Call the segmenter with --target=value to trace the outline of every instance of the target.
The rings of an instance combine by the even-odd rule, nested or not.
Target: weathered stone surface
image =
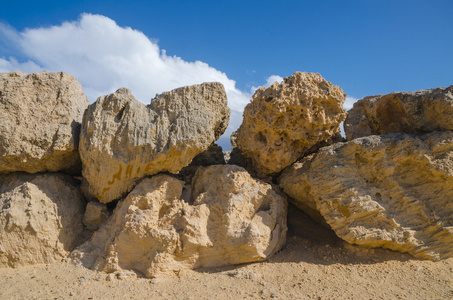
[[[79,237],[83,230],[82,220],[84,200],[82,195],[70,176],[57,173],[37,174],[14,173],[6,175],[0,175],[0,267],[13,267],[24,265],[43,263],[50,263],[64,259],[74,248]]]
[[[0,173],[23,171],[31,173],[46,171],[57,171],[64,170],[71,173],[80,173],[81,165],[78,148],[80,125],[84,111],[88,105],[88,101],[79,82],[71,75],[63,72],[55,73],[44,72],[28,74],[17,72],[0,74]]]
[[[360,138],[346,143],[340,143],[323,148],[318,153],[305,158],[285,170],[280,177],[280,185],[287,194],[311,210],[319,211],[338,236],[350,243],[374,247],[382,247],[409,253],[419,258],[439,259],[453,257],[453,131],[428,133],[419,137],[401,133]]]
[[[111,94],[99,98],[87,110],[83,120],[80,145],[80,152],[83,164],[84,183],[83,188],[85,195],[90,198],[95,197],[104,204],[119,198],[132,189],[136,181],[144,176],[166,171],[176,173],[189,164],[194,157],[208,148],[224,131],[228,124],[230,111],[227,105],[227,99],[223,85],[219,83],[203,83],[205,84],[184,87],[159,95],[147,106],[139,102],[133,97],[128,89],[122,88]]]
[[[91,201],[87,204],[83,218],[83,223],[89,230],[94,231],[98,230],[103,223],[110,217],[110,214],[108,210],[106,205],[98,202],[96,201]]]
[[[236,143],[244,156],[252,159],[254,168],[261,174],[273,174],[279,172],[308,152],[318,143],[328,139],[339,131],[339,125],[346,117],[343,105],[346,96],[340,87],[334,85],[322,78],[320,74],[295,72],[292,76],[285,78],[281,84],[275,83],[269,88],[259,88],[254,95],[252,101],[245,107],[243,122],[237,132]]]
[[[190,183],[198,168],[202,166],[206,167],[207,166],[221,164],[225,164],[224,154],[221,147],[214,143],[208,149],[194,157],[192,161],[188,166],[183,168],[178,174],[178,177],[182,179],[186,182]]]
[[[380,135],[399,132],[419,135],[435,131],[453,130],[453,85],[447,88],[438,88],[423,90],[412,92],[397,92],[386,95],[370,96],[356,102],[350,111],[344,124],[347,141],[360,137],[372,135]]]
[[[143,179],[125,199],[120,201],[111,218],[94,234],[92,238],[73,252],[71,256],[76,263],[81,263],[87,267],[108,272],[114,272],[122,270],[132,270],[148,277],[153,277],[162,272],[201,267],[209,267],[258,261],[264,260],[283,246],[286,236],[286,198],[274,191],[270,185],[254,179],[243,168],[227,165],[217,165],[199,169],[193,180],[192,186],[185,186],[184,182],[167,175],[157,175],[151,178]]]

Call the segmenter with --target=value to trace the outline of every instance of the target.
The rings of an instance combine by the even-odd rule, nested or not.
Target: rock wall
[[[226,164],[221,148],[213,144],[226,128],[230,119],[225,91],[221,83],[207,83],[181,88],[159,95],[147,106],[138,102],[125,87],[100,98],[89,107],[79,83],[70,74],[45,72],[33,74],[15,73],[0,74],[0,245],[0,268],[64,260],[72,250],[71,258],[75,263],[106,272],[130,270],[147,277],[187,269],[253,262],[266,259],[285,245],[287,198],[278,187],[254,178],[258,177],[280,185],[293,203],[348,242],[371,247],[383,247],[410,253],[419,258],[440,259],[453,257],[453,174],[452,87],[394,94],[363,99],[353,107],[346,123],[348,138],[375,133],[382,134],[400,130],[407,133],[363,137],[344,143],[338,133],[340,123],[346,117],[342,107],[345,97],[342,89],[324,80],[319,74],[297,72],[267,89],[260,87],[244,112],[244,121],[232,140],[234,147]],[[80,121],[84,110],[80,139],[78,146]],[[26,174],[57,171],[72,174],[52,173]]]

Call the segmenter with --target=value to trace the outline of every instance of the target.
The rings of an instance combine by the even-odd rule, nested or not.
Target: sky
[[[112,92],[121,87],[127,87],[138,100],[147,105],[156,94],[182,86],[211,81],[221,81],[225,86],[232,114],[228,131],[218,142],[225,150],[229,150],[229,135],[241,124],[242,110],[251,99],[256,88],[269,85],[299,71],[320,73],[325,79],[342,88],[348,96],[345,106],[348,110],[354,101],[369,95],[386,94],[395,91],[409,91],[453,85],[453,1],[449,0],[392,0],[244,1],[229,0],[191,1],[147,1],[141,0],[111,1],[12,1],[0,0],[0,72],[20,71],[37,72],[44,70],[51,72],[64,71],[74,75],[82,84],[87,96],[92,103],[98,97]]]

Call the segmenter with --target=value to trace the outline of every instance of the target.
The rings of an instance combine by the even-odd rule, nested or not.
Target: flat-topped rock
[[[453,85],[447,88],[438,88],[423,90],[412,92],[397,92],[385,95],[373,96],[367,97],[356,102],[353,107],[349,112],[344,124],[347,141],[360,137],[372,135],[378,135],[401,132],[419,135],[435,131],[453,130]]]

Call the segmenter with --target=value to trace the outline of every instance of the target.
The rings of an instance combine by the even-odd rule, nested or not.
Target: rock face
[[[96,197],[101,203],[107,203],[120,197],[132,189],[136,181],[144,176],[166,171],[176,173],[189,164],[194,157],[208,148],[224,131],[228,125],[230,111],[227,105],[227,99],[223,85],[219,83],[204,83],[204,84],[181,88],[158,95],[148,107],[139,102],[133,97],[128,89],[122,88],[111,94],[98,98],[96,102],[89,106],[84,116],[82,127],[80,145],[80,154],[83,162],[84,192],[88,198]]]
[[[183,168],[178,174],[178,177],[188,183],[190,183],[193,177],[200,166],[206,167],[212,165],[223,164],[227,163],[225,161],[224,154],[221,147],[214,143],[205,151],[201,153],[194,157],[192,161],[188,166]]]
[[[236,142],[243,156],[252,159],[254,168],[261,174],[273,174],[279,172],[302,156],[318,143],[328,139],[339,131],[339,125],[346,117],[343,105],[346,95],[340,88],[323,79],[320,74],[295,72],[292,76],[285,78],[281,84],[275,83],[269,88],[259,88],[254,95],[252,101],[246,107],[243,114],[243,122],[237,132]]]
[[[254,179],[241,167],[227,165],[217,165],[199,169],[193,180],[192,186],[185,186],[183,182],[167,175],[158,175],[142,180],[128,196],[119,203],[112,216],[88,241],[73,252],[72,257],[76,263],[80,263],[87,267],[108,272],[124,270],[132,270],[147,277],[153,277],[162,272],[173,271],[190,268],[207,267],[244,263],[264,260],[283,246],[286,235],[286,199],[274,191],[270,185]]]
[[[348,113],[348,116],[344,124],[347,141],[360,137],[372,135],[378,135],[401,132],[419,135],[435,131],[453,130],[453,85],[447,88],[437,88],[412,92],[397,92],[386,95],[374,96],[367,97],[356,102],[353,107]]]
[[[108,210],[106,205],[98,202],[96,201],[91,201],[87,203],[87,204],[84,216],[83,217],[83,223],[89,230],[94,231],[98,230],[103,223],[110,217],[110,214]]]
[[[306,157],[283,172],[280,179],[280,185],[288,195],[310,209],[316,210],[322,215],[338,236],[350,243],[374,247],[382,247],[409,253],[419,258],[441,259],[453,256],[453,131],[429,133],[419,137],[406,134],[393,134],[360,138],[346,143],[340,143],[323,148],[316,154]]]
[[[16,266],[60,261],[68,255],[74,248],[79,237],[83,230],[82,220],[84,200],[82,195],[70,176],[61,174],[34,174],[14,173],[16,174],[0,175],[0,267],[16,267]]]
[[[71,173],[80,173],[81,165],[78,149],[80,125],[84,111],[88,105],[88,101],[79,82],[71,75],[63,72],[55,73],[46,72],[27,74],[19,72],[0,73],[0,173],[23,171],[31,173],[46,171],[57,171],[64,170]]]

